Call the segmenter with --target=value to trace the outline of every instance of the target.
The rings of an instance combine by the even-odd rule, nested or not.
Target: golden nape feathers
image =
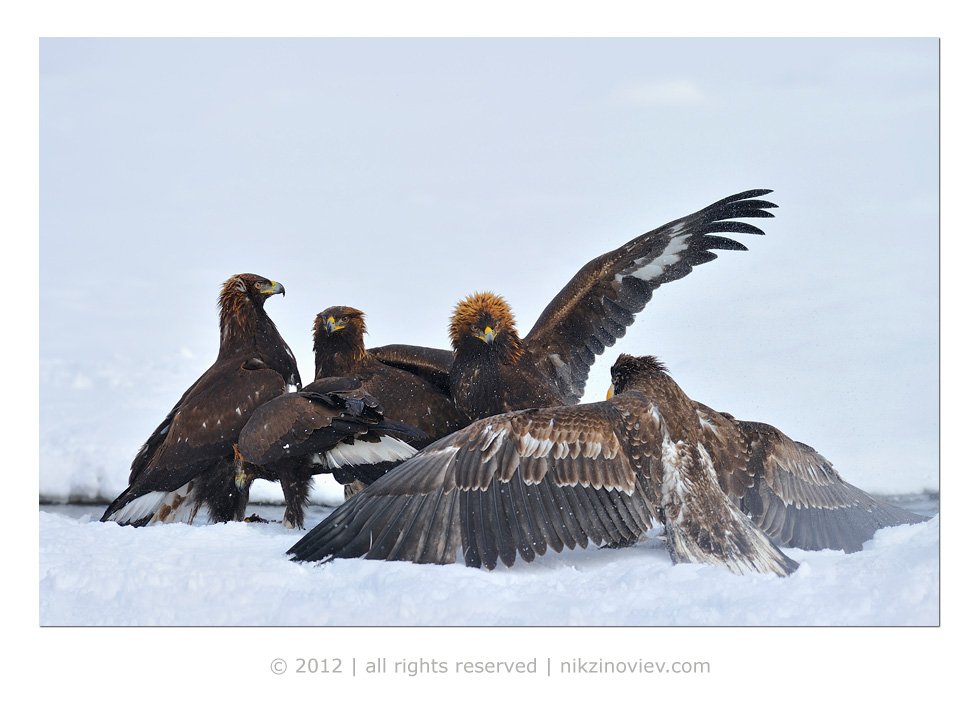
[[[449,334],[455,348],[475,330],[482,332],[486,326],[491,326],[497,334],[505,329],[516,337],[516,324],[510,307],[504,298],[491,292],[476,292],[458,302],[453,312],[449,327]]]

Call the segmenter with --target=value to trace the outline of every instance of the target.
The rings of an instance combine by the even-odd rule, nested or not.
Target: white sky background
[[[584,263],[641,233],[746,188],[773,188],[777,218],[756,222],[768,235],[743,237],[748,253],[729,252],[660,290],[617,346],[594,364],[586,400],[602,398],[617,353],[658,354],[691,397],[742,418],[766,421],[824,453],[847,479],[871,491],[912,491],[938,487],[938,40],[622,40],[45,40],[41,42],[40,86],[41,150],[41,434],[67,423],[64,411],[91,410],[97,400],[105,421],[92,433],[134,450],[217,352],[216,299],[219,284],[230,274],[250,270],[283,282],[288,294],[266,306],[298,357],[304,380],[312,378],[311,325],[314,313],[337,303],[367,311],[370,346],[394,342],[447,347],[447,320],[456,300],[472,291],[490,289],[508,297],[524,334],[548,302]],[[165,386],[139,385],[163,370]]]

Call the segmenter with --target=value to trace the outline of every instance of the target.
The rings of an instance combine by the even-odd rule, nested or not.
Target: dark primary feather
[[[830,462],[812,448],[792,440],[774,427],[762,423],[737,421],[738,426],[749,444],[748,473],[758,481],[743,494],[742,508],[762,530],[779,543],[808,550],[833,549],[856,553],[882,527],[923,522],[925,518],[877,499],[843,480]]]
[[[704,434],[704,443],[715,461],[720,483],[724,490],[769,537],[780,544],[807,550],[837,549],[855,553],[882,527],[922,522],[924,518],[875,498],[844,480],[826,458],[807,445],[793,440],[776,428],[768,424],[738,420],[727,414],[719,413],[700,403],[696,403]]]
[[[527,348],[539,366],[558,382],[561,399],[568,404],[577,402],[583,393],[590,368],[596,357],[622,337],[638,312],[642,311],[658,286],[688,275],[694,266],[717,258],[713,250],[748,250],[740,243],[715,233],[764,234],[757,226],[730,219],[747,218],[770,218],[777,204],[757,198],[769,194],[772,190],[754,189],[727,197],[693,214],[661,226],[590,262],[582,268],[549,304],[524,339]]]

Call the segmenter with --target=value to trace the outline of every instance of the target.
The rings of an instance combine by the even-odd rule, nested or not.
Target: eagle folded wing
[[[564,403],[576,403],[583,394],[589,371],[596,357],[622,337],[638,312],[642,311],[660,285],[683,277],[691,272],[692,267],[717,258],[713,250],[746,250],[745,246],[735,240],[711,234],[727,232],[734,233],[763,234],[762,230],[752,225],[729,219],[773,217],[766,209],[776,208],[776,204],[756,198],[768,194],[771,190],[758,189],[743,192],[726,198],[698,212],[655,229],[593,260],[581,269],[546,308],[524,340],[538,364],[558,381]]]
[[[144,458],[137,456],[139,463],[138,474],[135,461],[129,488],[108,507],[102,520],[137,523],[167,503],[167,494],[178,490],[223,459],[230,461],[239,434],[253,411],[262,404],[282,394],[286,388],[285,378],[256,359],[244,360],[232,360],[209,369],[187,393],[169,415],[169,424],[160,427],[156,434],[163,439],[154,446],[151,456]],[[155,491],[152,503],[141,503],[138,518],[123,509],[133,501]]]
[[[253,415],[240,435],[239,450],[245,462],[260,467],[273,464],[287,458],[320,455],[319,465],[325,470],[347,466],[370,465],[402,460],[413,455],[415,450],[405,442],[387,435],[394,433],[411,440],[421,432],[412,428],[384,420],[377,400],[363,392],[314,392],[308,386],[303,391],[282,395],[260,407]]]
[[[756,525],[777,542],[793,547],[809,550],[834,549],[855,552],[881,528],[894,525],[921,522],[925,519],[913,513],[876,499],[869,494],[843,480],[828,460],[809,446],[792,440],[772,426],[754,422],[737,422],[751,446],[749,473],[757,480],[743,495],[741,506]]]
[[[317,393],[323,393],[348,392],[357,390],[363,387],[360,379],[354,376],[343,376],[341,377],[326,377],[315,380],[304,387],[298,392]]]
[[[384,364],[410,372],[428,381],[443,391],[446,395],[450,395],[449,380],[449,373],[454,357],[453,352],[449,350],[401,344],[392,344],[367,350]]]

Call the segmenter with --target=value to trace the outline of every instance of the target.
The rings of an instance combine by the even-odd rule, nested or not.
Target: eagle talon
[[[266,524],[270,523],[270,521],[261,517],[257,513],[253,513],[252,515],[243,519],[243,522],[248,523],[259,523]]]

